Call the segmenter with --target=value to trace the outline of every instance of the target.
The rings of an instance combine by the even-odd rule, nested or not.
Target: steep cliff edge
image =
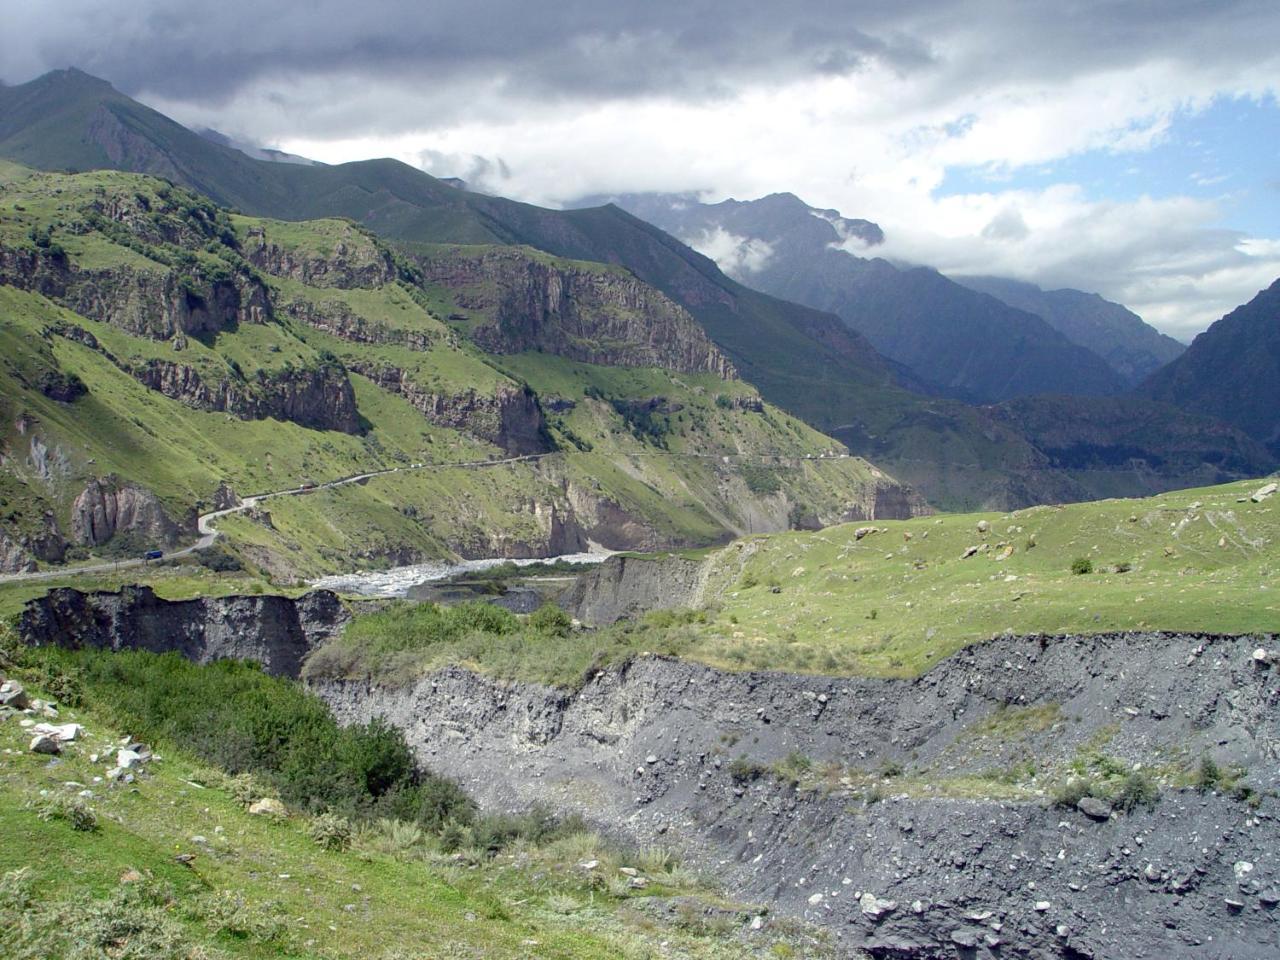
[[[553,258],[530,248],[440,248],[417,258],[426,278],[453,291],[459,305],[480,315],[471,325],[470,336],[487,351],[500,354],[537,350],[584,362],[627,367],[659,367],[684,373],[711,373],[728,380],[737,376],[733,366],[685,309],[633,275],[618,268]]]
[[[297,677],[306,654],[344,628],[351,617],[333,592],[317,590],[296,600],[279,596],[236,596],[178,601],[159,599],[149,587],[137,586],[114,592],[84,593],[71,588],[58,588],[25,606],[17,627],[25,642],[34,645],[56,644],[73,647],[95,647],[117,650],[175,651],[200,663],[226,658],[258,661],[270,673]]]
[[[674,844],[727,880],[736,894],[768,900],[780,911],[829,925],[844,946],[882,958],[1018,957],[1103,958],[1142,956],[1261,958],[1269,956],[1280,889],[1280,807],[1274,797],[1280,741],[1276,668],[1251,656],[1261,638],[1155,634],[1008,638],[969,648],[911,682],[727,672],[650,656],[597,674],[577,691],[495,682],[462,669],[447,669],[400,688],[312,677],[309,682],[345,722],[383,716],[404,730],[424,764],[456,777],[484,803],[513,810],[541,801],[634,841]],[[1054,807],[1046,795],[1055,777],[1096,764],[1163,775],[1203,755],[1247,769],[1254,802],[1166,784],[1152,807]]]

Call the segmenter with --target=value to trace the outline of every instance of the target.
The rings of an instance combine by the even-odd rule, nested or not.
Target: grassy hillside
[[[13,176],[0,191],[0,255],[12,264],[0,289],[0,359],[3,529],[12,540],[32,536],[48,510],[69,536],[71,503],[91,476],[113,476],[151,489],[174,519],[208,507],[222,483],[245,495],[416,463],[429,467],[269,505],[254,515],[224,519],[221,527],[251,562],[284,577],[451,555],[524,555],[580,548],[588,537],[616,547],[709,544],[741,532],[837,520],[849,510],[867,514],[892,482],[858,459],[800,461],[839,444],[762,402],[752,385],[711,375],[576,363],[540,353],[490,357],[466,339],[455,290],[426,282],[396,254],[350,221],[283,222],[229,215],[198,196],[150,178],[104,171],[90,174]],[[482,469],[449,466],[501,457],[509,433],[522,431],[553,454],[545,460]],[[357,427],[318,429],[327,404],[351,406]]]
[[[663,850],[619,851],[579,828],[534,818],[493,820],[432,831],[406,820],[385,819],[343,820],[294,810],[287,818],[249,815],[245,798],[271,796],[274,782],[212,768],[181,741],[155,740],[156,758],[130,773],[131,782],[102,779],[125,737],[120,721],[133,716],[130,733],[155,733],[165,726],[158,714],[136,712],[142,701],[121,684],[158,669],[199,691],[215,692],[242,718],[301,698],[294,687],[230,665],[198,668],[149,655],[121,657],[83,653],[25,658],[31,695],[48,695],[38,678],[57,678],[62,701],[57,722],[80,722],[85,732],[55,760],[26,750],[32,734],[20,725],[21,713],[0,718],[0,945],[5,957],[28,960],[92,956],[137,957],[151,960],[246,957],[368,958],[453,957],[643,958],[820,957],[830,954],[806,929],[775,920],[756,933],[747,926],[758,910],[724,901]],[[287,781],[306,790],[308,764],[305,743],[333,733],[334,723],[316,702],[320,715],[285,731],[272,749],[292,751]],[[235,750],[225,727],[222,736],[201,740],[199,752]],[[621,868],[633,869],[649,882],[634,888]],[[172,699],[159,709],[178,719],[182,708]],[[139,715],[155,721],[138,729]]]
[[[700,552],[707,579],[699,610],[653,612],[640,622],[575,633],[557,644],[552,658],[545,643],[522,634],[473,635],[454,642],[414,631],[392,660],[379,653],[381,637],[395,635],[415,616],[409,608],[376,615],[363,627],[323,649],[308,669],[355,674],[386,669],[399,678],[459,660],[481,670],[573,686],[593,662],[617,659],[644,650],[684,656],[725,668],[902,677],[916,676],[957,649],[1005,632],[1023,635],[1149,630],[1178,630],[1231,633],[1275,631],[1280,621],[1280,497],[1250,501],[1259,481],[1177,492],[1140,500],[1113,500],[1001,513],[948,515],[744,538],[725,547]]]

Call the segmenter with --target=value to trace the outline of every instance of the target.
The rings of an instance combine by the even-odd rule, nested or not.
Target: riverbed
[[[375,571],[362,571],[324,577],[310,582],[310,586],[358,596],[374,598],[404,598],[412,587],[420,584],[446,580],[461,574],[482,570],[509,563],[522,567],[544,563],[549,564],[560,562],[583,564],[598,564],[612,554],[611,550],[529,559],[487,558],[450,563],[442,561],[433,561]]]

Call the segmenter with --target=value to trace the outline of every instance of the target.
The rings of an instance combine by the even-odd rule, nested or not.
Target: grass
[[[518,631],[495,636],[481,632],[425,643],[390,671],[398,677],[456,661],[505,676],[576,686],[585,670],[644,651],[667,652],[731,670],[752,669],[888,677],[913,677],[962,647],[1002,634],[1049,634],[1158,630],[1240,633],[1273,633],[1280,618],[1275,580],[1280,564],[1280,500],[1247,501],[1259,482],[1242,482],[1136,500],[1115,500],[997,514],[948,515],[747,538],[700,554],[707,569],[709,607],[700,611],[653,613],[637,623],[577,632],[551,646]],[[406,615],[393,611],[376,616],[315,657],[312,669],[347,674],[367,672],[371,637]],[[1004,736],[1055,724],[1054,706],[1004,710],[976,735]],[[1073,561],[1081,555],[1095,558],[1093,574],[1073,573]],[[987,547],[962,560],[972,546]]]
[[[60,720],[85,724],[84,740],[66,745],[56,764],[25,751],[27,736],[14,718],[0,720],[0,940],[0,953],[16,958],[69,958],[93,944],[105,956],[160,958],[231,957],[385,958],[420,957],[524,958],[533,955],[564,959],[669,957],[714,960],[767,954],[780,941],[799,956],[828,956],[827,951],[767,933],[748,943],[735,936],[746,921],[727,930],[693,930],[656,920],[635,906],[646,897],[690,896],[732,910],[685,869],[659,851],[619,851],[580,831],[536,845],[520,840],[495,854],[465,845],[454,855],[410,824],[379,820],[345,831],[342,825],[294,816],[282,820],[248,815],[228,780],[214,776],[178,742],[158,741],[156,759],[130,784],[101,782],[103,764],[90,758],[118,747],[125,730],[114,722],[117,708],[91,683],[83,707],[62,707]],[[612,881],[623,864],[643,870],[652,882],[643,892]],[[98,828],[83,830],[68,815],[41,815],[81,807],[90,812]],[[577,865],[588,858],[600,861],[591,872]],[[178,854],[194,856],[187,865],[175,859]]]

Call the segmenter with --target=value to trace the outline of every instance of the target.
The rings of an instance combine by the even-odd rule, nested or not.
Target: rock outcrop
[[[152,358],[142,365],[130,367],[129,372],[145,386],[195,409],[230,413],[238,418],[249,420],[275,418],[319,430],[335,430],[352,434],[363,432],[364,426],[357,407],[353,388],[344,368],[339,363],[323,363],[312,367],[286,368],[270,371],[260,370],[250,378],[227,377],[207,382],[194,367],[167,360]]]
[[[557,601],[573,617],[588,625],[606,625],[653,610],[693,607],[703,604],[707,578],[705,562],[673,554],[661,557],[612,556],[594,568],[578,576],[574,583]]]
[[[464,431],[499,446],[510,455],[519,456],[546,452],[554,448],[536,395],[529,389],[513,383],[500,383],[491,395],[470,389],[460,393],[446,394],[424,389],[414,382],[409,373],[393,365],[373,362],[358,362],[351,365],[352,370],[367,377],[380,387],[403,397],[428,420],[434,424]]]
[[[390,253],[365,230],[351,223],[341,224],[339,235],[332,240],[332,247],[327,250],[310,249],[274,243],[270,236],[270,228],[251,228],[243,246],[244,257],[256,267],[271,275],[296,280],[312,287],[355,288],[377,287],[396,279],[396,268]]]
[[[157,265],[155,270],[119,265],[106,269],[83,269],[65,258],[40,251],[0,247],[0,283],[41,294],[82,316],[119,327],[135,335],[163,341],[179,335],[209,336],[243,323],[266,323],[273,315],[266,288],[252,277],[237,275],[216,279],[202,275],[198,270],[184,275]]]
[[[427,279],[452,289],[459,306],[483,314],[485,321],[472,326],[471,337],[487,351],[500,354],[539,350],[584,362],[625,367],[661,367],[672,371],[710,373],[728,380],[737,376],[731,363],[684,308],[625,270],[556,260],[522,248],[494,248],[478,254],[448,250],[419,259]]]
[[[360,344],[387,344],[403,346],[416,351],[427,351],[439,339],[429,331],[398,329],[368,319],[356,313],[344,302],[336,299],[319,301],[298,297],[279,305],[278,312],[345,341]]]
[[[34,571],[37,567],[35,557],[19,542],[13,539],[4,531],[0,529],[0,573],[22,573]]]
[[[71,528],[74,541],[91,546],[99,546],[119,535],[129,535],[140,543],[150,546],[171,547],[179,541],[185,530],[168,516],[159,500],[151,491],[131,483],[122,483],[112,477],[92,477],[72,504]]]
[[[333,592],[315,591],[295,600],[279,596],[240,596],[174,601],[159,599],[150,587],[138,586],[115,592],[86,593],[70,588],[58,588],[26,605],[18,623],[19,634],[29,645],[56,645],[124,650],[175,651],[200,664],[222,658],[259,661],[270,674],[297,677],[305,654],[343,629],[351,617]]]
[[[21,532],[0,528],[0,573],[21,573],[36,570],[36,561],[53,562],[62,562],[65,558],[67,543],[52,511],[45,511],[34,528]]]

